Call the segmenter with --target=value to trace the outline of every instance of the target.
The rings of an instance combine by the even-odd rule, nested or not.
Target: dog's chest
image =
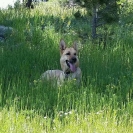
[[[69,74],[65,74],[65,79],[69,79],[69,80],[73,79],[77,79],[77,74],[75,73],[71,73]]]

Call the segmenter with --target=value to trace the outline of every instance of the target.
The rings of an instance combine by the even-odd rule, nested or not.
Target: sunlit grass
[[[86,33],[90,34],[90,27],[88,24],[89,21],[83,22],[80,20],[76,20],[72,15],[74,11],[57,5],[52,5],[48,3],[44,7],[42,6],[38,7],[33,10],[24,9],[20,9],[0,11],[0,23],[6,26],[10,26],[15,29],[12,35],[4,42],[0,43],[0,98],[0,133],[18,132],[27,133],[32,132],[39,133],[43,132],[56,133],[68,132],[69,133],[90,133],[95,132],[110,133],[114,132],[119,133],[125,132],[129,133],[133,133],[133,90],[132,92],[133,85],[132,81],[133,77],[133,62],[132,55],[133,57],[132,37],[128,30],[126,30],[117,26],[115,31],[118,36],[113,36],[112,41],[108,40],[108,44],[105,50],[102,47],[94,44],[93,46],[90,39],[85,40],[79,37],[79,32],[82,34]],[[48,69],[60,69],[59,58],[60,58],[59,49],[59,42],[62,37],[69,45],[76,40],[80,44],[79,53],[80,65],[83,75],[81,86],[78,88],[71,82],[59,87],[51,85],[51,83],[44,82],[44,83],[37,82],[41,74]],[[124,30],[125,31],[122,35],[120,32]]]
[[[34,110],[22,110],[18,112],[13,108],[8,109],[10,110],[3,109],[0,114],[0,131],[5,133],[12,132],[23,132],[27,133],[32,132],[42,132],[55,133],[55,132],[59,133],[66,132],[78,133],[82,132],[84,133],[89,132],[87,133],[97,132],[110,133],[114,132],[116,133],[125,132],[132,133],[133,131],[133,125],[132,127],[133,121],[132,116],[130,116],[127,112],[123,113],[122,113],[121,109],[117,110],[107,109],[106,108],[103,110],[99,110],[99,112],[94,112],[82,114],[79,113],[75,110],[70,110],[67,112],[62,112],[64,111],[57,112],[56,116],[53,118],[48,117],[50,116],[43,116],[38,113]],[[118,116],[122,115],[121,116],[121,117]]]

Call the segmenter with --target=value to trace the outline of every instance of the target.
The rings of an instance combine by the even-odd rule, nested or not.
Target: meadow
[[[22,8],[18,6],[13,9],[11,7],[7,10],[0,10],[0,24],[3,25],[12,27],[15,29],[11,35],[7,38],[5,42],[0,42],[0,133],[124,133],[133,133],[133,43],[133,27],[132,22],[133,18],[129,10],[124,9],[120,17],[120,23],[118,24],[107,25],[108,32],[113,32],[113,36],[107,38],[107,44],[105,50],[102,45],[104,44],[98,45],[96,41],[94,45],[91,40],[91,31],[90,18],[86,16],[86,10],[79,7],[70,8],[61,6],[57,3],[48,2],[42,5],[38,5],[32,10]],[[59,61],[60,57],[59,50],[59,42],[62,37],[69,45],[76,40],[79,46],[79,53],[80,67],[82,71],[82,82],[80,87],[75,86],[72,81],[62,86],[52,86],[52,83],[43,82],[37,82],[41,74],[48,69],[61,69]],[[79,9],[83,16],[82,18],[76,19],[73,14]]]

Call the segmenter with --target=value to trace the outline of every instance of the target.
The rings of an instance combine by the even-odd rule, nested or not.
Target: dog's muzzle
[[[77,60],[75,57],[71,58],[70,60],[66,60],[66,63],[69,68],[70,68],[71,72],[75,72],[77,70],[77,66],[76,68],[75,64]]]

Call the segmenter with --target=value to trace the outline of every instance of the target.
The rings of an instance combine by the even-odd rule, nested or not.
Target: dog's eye
[[[76,56],[76,53],[73,54]]]
[[[70,55],[70,52],[69,52],[67,53],[66,54],[66,55]]]

